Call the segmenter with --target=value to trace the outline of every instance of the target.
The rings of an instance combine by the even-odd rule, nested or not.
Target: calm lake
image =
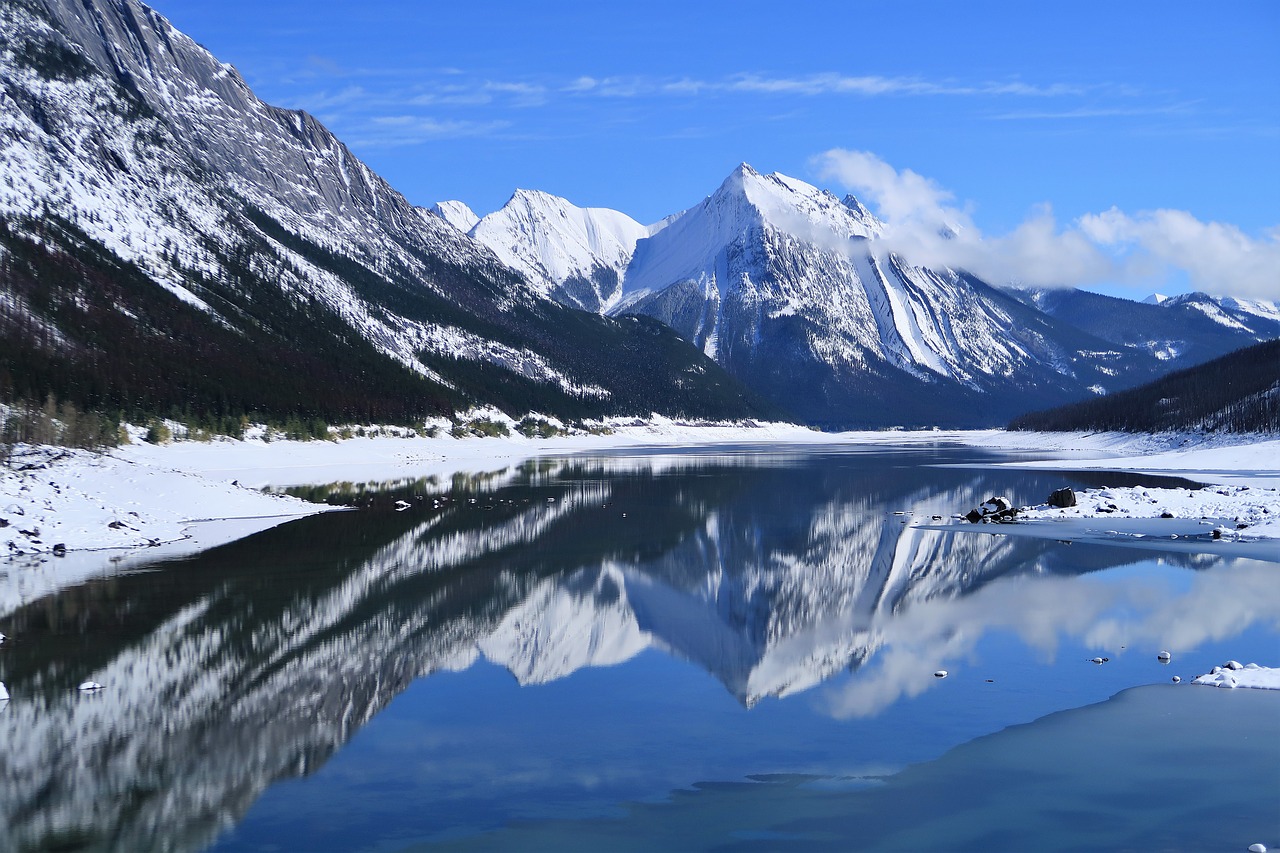
[[[194,557],[104,574],[0,614],[0,675],[14,698],[0,708],[0,851],[871,850],[1244,850],[1254,842],[1280,847],[1280,693],[1174,685],[1230,659],[1280,665],[1280,556],[1179,538],[1179,551],[990,533],[990,527],[935,529],[995,494],[1029,505],[1062,486],[1186,485],[1185,481],[1126,474],[1041,472],[993,467],[1000,457],[970,448],[715,448],[536,459],[504,470],[388,484],[334,484],[295,492],[357,509],[302,519]],[[91,677],[106,689],[80,696],[75,685]]]

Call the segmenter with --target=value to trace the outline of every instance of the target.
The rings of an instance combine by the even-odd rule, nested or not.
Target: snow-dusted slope
[[[204,307],[206,299],[192,292],[187,269],[215,276],[232,275],[228,257],[258,231],[245,214],[259,211],[312,243],[386,270],[398,264],[420,273],[424,285],[433,282],[413,253],[424,249],[452,262],[496,273],[496,261],[445,224],[422,221],[410,205],[309,114],[271,107],[258,99],[233,67],[222,63],[154,11],[133,0],[34,1],[4,5],[0,25],[11,46],[0,61],[4,98],[0,130],[0,212],[7,217],[62,216],[188,301]],[[433,338],[430,325],[376,312],[347,281],[279,245],[278,259],[263,259],[263,274],[278,278],[280,287],[318,299],[397,360],[421,370],[414,353]]]
[[[469,232],[480,219],[464,202],[453,200],[440,202],[432,206],[428,212],[441,218],[463,233]]]
[[[507,264],[523,273],[537,292],[592,311],[604,310],[615,302],[620,292],[621,278],[639,240],[649,235],[654,229],[644,226],[622,213],[610,209],[577,207],[564,199],[537,191],[517,190],[501,209],[482,218],[470,230],[471,235],[490,248]]]
[[[1195,365],[1238,349],[1280,336],[1280,311],[1274,303],[1211,296],[1203,293],[1192,293],[1169,297],[1155,294],[1139,302],[1074,289],[1058,290],[1038,290],[1009,291],[1051,317],[1115,344],[1148,352],[1170,368]]]
[[[751,407],[710,403],[720,392],[706,384],[715,367],[668,336],[599,317],[580,318],[521,284],[520,276],[460,229],[470,212],[450,205],[449,220],[414,208],[311,116],[262,103],[238,74],[138,0],[21,0],[0,4],[0,215],[9,229],[0,234],[0,248],[20,256],[29,290],[48,286],[47,266],[74,267],[63,278],[91,281],[84,267],[125,266],[132,281],[144,276],[192,307],[177,317],[151,294],[90,292],[35,296],[2,279],[3,322],[30,338],[33,351],[52,343],[64,352],[92,349],[92,339],[77,339],[81,326],[38,306],[64,300],[97,317],[116,317],[96,330],[99,337],[120,335],[118,314],[136,319],[140,334],[158,336],[156,349],[171,346],[163,331],[181,322],[190,348],[167,361],[206,359],[219,383],[254,369],[219,364],[206,353],[246,351],[267,367],[259,386],[315,373],[305,362],[348,369],[332,383],[357,396],[386,376],[385,396],[436,410],[478,401],[511,408],[582,413],[584,404],[634,415],[656,410],[742,417]],[[244,346],[192,341],[191,325],[247,337]],[[270,373],[282,349],[307,350],[299,365],[280,378]],[[196,409],[228,402],[193,399],[188,383],[174,382],[186,398],[166,401]],[[293,410],[324,408],[323,395],[312,388]],[[133,382],[128,389],[111,389],[110,404],[139,401]],[[114,374],[154,370],[135,363],[113,366]],[[232,407],[263,411],[263,402],[232,400]],[[100,374],[78,381],[81,386],[111,381]],[[735,384],[719,373],[721,391]],[[115,269],[102,277],[120,282]]]
[[[1086,394],[1090,386],[1113,387],[1121,362],[1133,356],[1072,329],[1056,328],[1053,320],[970,277],[948,269],[932,270],[876,249],[882,226],[856,199],[841,200],[804,182],[781,175],[762,175],[744,163],[708,198],[638,245],[624,280],[623,296],[611,311],[647,313],[666,322],[755,389],[816,420],[839,423],[989,423],[1032,405],[1019,395],[1050,399]]]

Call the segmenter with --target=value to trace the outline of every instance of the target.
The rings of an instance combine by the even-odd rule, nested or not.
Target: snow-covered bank
[[[603,433],[530,438],[515,433],[503,438],[397,437],[354,438],[340,441],[237,440],[187,441],[164,445],[136,442],[104,454],[42,449],[0,471],[0,543],[0,556],[51,552],[59,544],[69,551],[150,546],[156,543],[183,542],[204,547],[327,508],[261,493],[264,486],[318,485],[342,481],[365,483],[499,469],[538,456],[648,448],[754,444],[853,447],[950,444],[1061,455],[1068,459],[1005,463],[1064,470],[1098,469],[1222,474],[1209,482],[1249,481],[1252,487],[1208,490],[1114,489],[1086,492],[1075,510],[1026,514],[1030,518],[1160,520],[1160,516],[1231,521],[1223,530],[1233,538],[1280,537],[1280,493],[1260,488],[1270,476],[1280,486],[1280,438],[1198,438],[1190,436],[1139,436],[1115,433],[1014,433],[1002,431],[893,431],[828,434],[789,424],[691,424],[655,417],[645,420],[614,420]],[[241,519],[236,525],[199,525],[200,520]]]
[[[1017,517],[1022,520],[1040,520],[1065,521],[1075,519],[1105,519],[1108,524],[1124,519],[1196,519],[1206,528],[1199,532],[1217,539],[1237,540],[1280,539],[1280,490],[1241,486],[1220,486],[1197,489],[1142,488],[1138,487],[1082,490],[1076,493],[1077,506],[1060,508],[1043,505],[1023,509]]]
[[[1271,668],[1252,663],[1243,665],[1236,661],[1229,661],[1220,666],[1214,667],[1211,672],[1197,677],[1193,680],[1193,684],[1213,686],[1223,688],[1248,688],[1274,690],[1280,690],[1280,668]]]
[[[372,482],[501,468],[535,456],[651,446],[680,446],[750,442],[826,443],[834,437],[788,424],[726,425],[690,425],[656,417],[646,422],[620,421],[610,424],[611,434],[529,438],[516,434],[504,438],[398,437],[355,438],[341,441],[238,440],[186,441],[160,445],[137,441],[103,454],[46,447],[19,448],[11,466],[0,468],[0,558],[107,549],[153,548],[166,543],[187,543],[193,551],[246,535],[296,517],[333,509],[292,498],[262,493],[263,486],[322,485],[339,481]]]
[[[221,527],[212,539],[247,535],[286,520],[326,509],[294,498],[271,495],[236,484],[129,459],[125,454],[104,454],[56,448],[21,447],[8,467],[0,467],[0,557],[46,554],[62,555],[66,551],[151,547],[194,538],[193,529],[200,521],[237,519],[247,523]],[[201,536],[200,544],[206,547],[214,542]]]
[[[696,446],[752,443],[826,444],[842,442],[841,436],[822,433],[796,425],[768,423],[745,425],[689,424],[655,416],[647,421],[619,420],[606,422],[609,433],[568,435],[532,439],[516,433],[504,437],[456,438],[446,435],[435,436],[354,438],[338,441],[242,441],[182,442],[160,446],[140,442],[117,449],[114,455],[145,465],[162,466],[218,480],[236,480],[253,487],[327,484],[342,481],[371,482],[472,471],[494,470],[533,457],[631,448]]]

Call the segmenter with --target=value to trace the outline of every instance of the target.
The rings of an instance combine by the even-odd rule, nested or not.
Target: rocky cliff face
[[[349,366],[329,383],[361,388],[369,372],[390,376],[384,395],[400,401],[430,397],[428,410],[491,402],[517,412],[540,408],[571,416],[604,411],[741,415],[751,412],[727,376],[659,330],[574,314],[533,291],[490,251],[438,216],[424,216],[307,113],[273,107],[258,100],[239,75],[137,0],[19,0],[0,8],[0,175],[0,215],[4,219],[6,316],[9,327],[22,330],[24,372],[56,374],[52,356],[93,374],[79,383],[107,387],[106,399],[87,403],[121,405],[120,381],[80,357],[94,336],[118,334],[119,309],[134,316],[143,334],[180,323],[196,327],[169,360],[206,358],[208,370],[229,385],[238,368],[218,361],[234,361],[236,345],[211,341],[230,329],[268,366],[301,349],[315,362]],[[47,292],[39,267],[97,266],[108,280],[130,279],[130,294]],[[184,307],[160,305],[140,282],[160,285]],[[67,321],[64,301],[94,314],[94,323]],[[52,378],[30,393],[68,393]],[[278,381],[315,371],[295,364]],[[309,409],[324,409],[324,395],[315,389]],[[709,367],[720,389],[703,384]],[[257,385],[271,386],[270,366]],[[243,408],[270,409],[254,399]],[[637,376],[646,393],[631,392]]]

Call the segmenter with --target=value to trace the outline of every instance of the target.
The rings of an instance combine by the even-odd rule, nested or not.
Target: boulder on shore
[[[1077,501],[1076,496],[1072,488],[1068,487],[1064,487],[1051,493],[1046,502],[1049,507],[1056,508],[1067,508],[1077,506]]]

